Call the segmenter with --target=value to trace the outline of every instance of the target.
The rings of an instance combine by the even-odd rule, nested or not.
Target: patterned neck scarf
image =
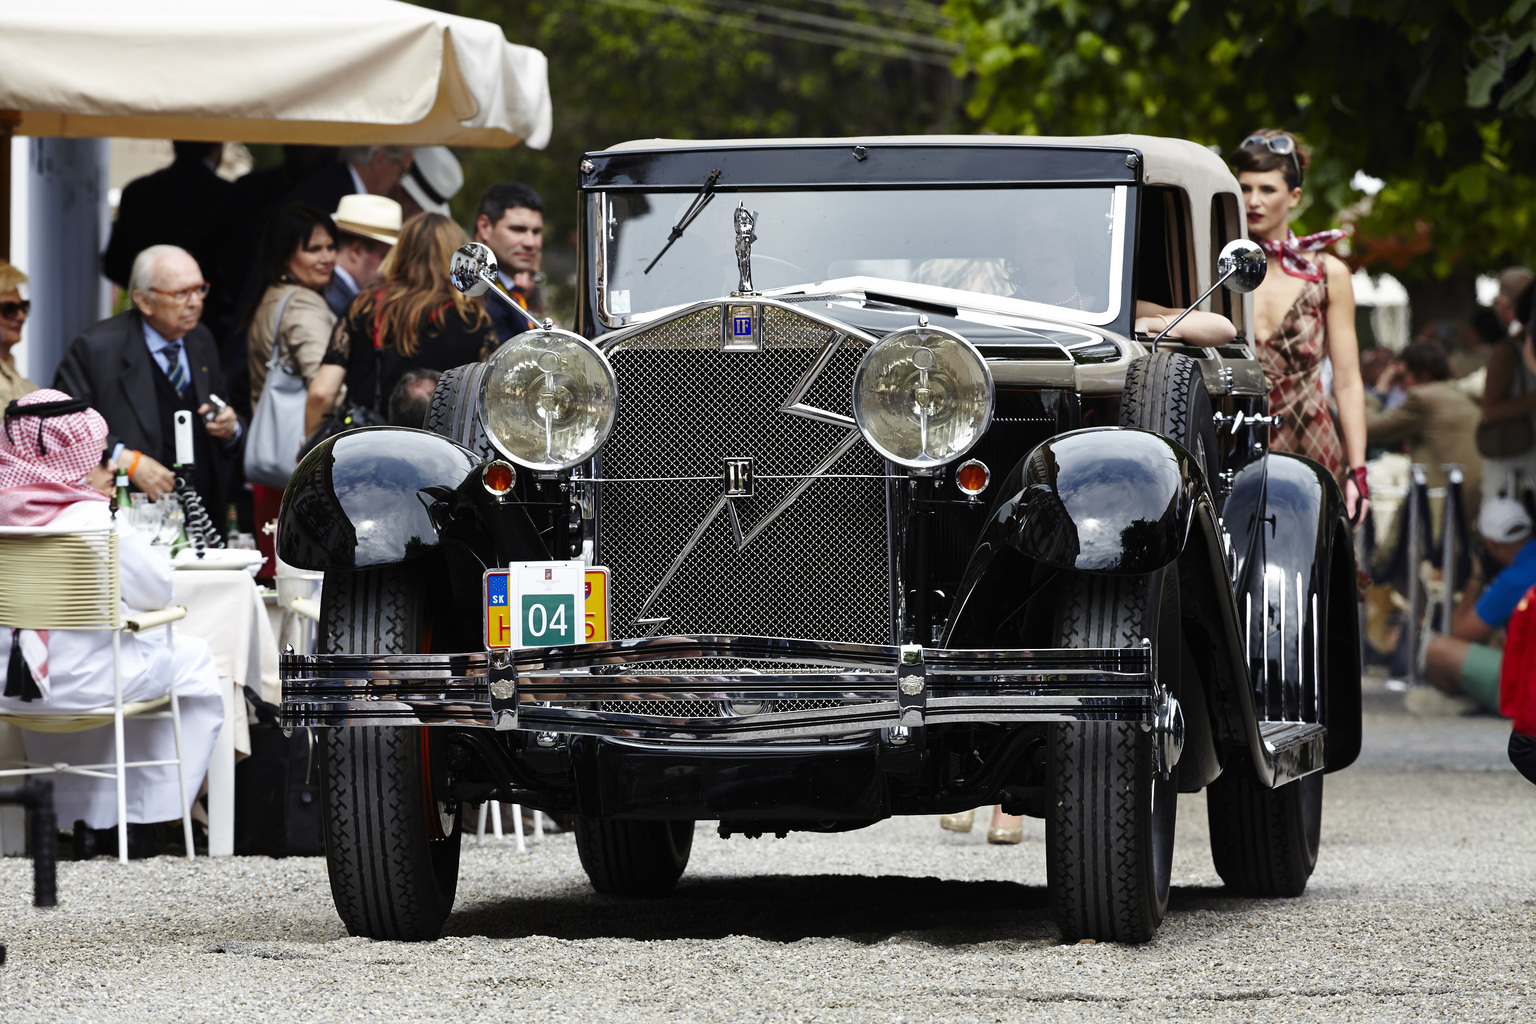
[[[1347,232],[1337,229],[1329,229],[1298,238],[1294,232],[1288,230],[1288,237],[1284,240],[1260,239],[1259,243],[1270,258],[1279,258],[1285,273],[1310,281],[1320,281],[1324,275],[1321,263],[1310,259],[1303,254],[1322,250],[1347,236]]]

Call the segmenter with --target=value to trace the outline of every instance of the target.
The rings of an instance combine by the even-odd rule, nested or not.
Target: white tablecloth
[[[250,754],[249,725],[242,687],[248,686],[273,703],[279,703],[278,648],[265,605],[252,577],[243,570],[179,570],[173,573],[174,602],[188,608],[187,618],[176,625],[179,632],[201,638],[209,645],[220,677],[225,681],[226,718],[209,767],[209,854],[217,857],[233,853],[233,795],[235,754]]]

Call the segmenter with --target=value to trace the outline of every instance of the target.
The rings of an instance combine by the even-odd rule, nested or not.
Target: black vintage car
[[[1046,819],[1049,890],[1064,939],[1146,941],[1166,911],[1177,795],[1206,788],[1215,866],[1237,893],[1291,897],[1303,891],[1318,855],[1323,775],[1355,760],[1361,727],[1354,553],[1337,483],[1311,461],[1268,451],[1267,385],[1254,357],[1244,296],[1263,278],[1263,254],[1245,241],[1237,184],[1218,158],[1190,142],[1127,136],[1072,140],[990,137],[631,144],[589,154],[580,167],[581,258],[576,333],[544,324],[442,378],[426,432],[378,427],[341,434],[303,459],[284,497],[279,544],[286,562],[325,573],[320,654],[283,658],[284,721],[323,729],[326,850],[335,905],[351,933],[396,940],[437,937],[454,902],[464,805],[496,799],[572,817],[581,862],[599,892],[657,896],[676,885],[701,818],[727,837],[857,829],[892,815],[931,815],[993,804]],[[1226,314],[1238,337],[1213,349],[1135,333],[1135,300]],[[475,295],[493,286],[489,250],[467,245],[452,268],[456,285]]]

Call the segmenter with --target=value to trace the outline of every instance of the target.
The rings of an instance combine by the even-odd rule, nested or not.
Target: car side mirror
[[[1223,247],[1217,261],[1218,276],[1225,287],[1234,293],[1247,294],[1255,290],[1265,278],[1267,270],[1267,259],[1261,247],[1246,239],[1234,239]]]
[[[481,243],[471,242],[459,247],[453,255],[449,272],[450,280],[454,288],[469,297],[482,296],[491,286],[497,267],[495,256],[489,247]]]

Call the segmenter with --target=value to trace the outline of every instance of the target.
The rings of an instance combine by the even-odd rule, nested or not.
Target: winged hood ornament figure
[[[735,230],[735,248],[739,274],[739,284],[735,295],[741,296],[757,294],[753,288],[751,264],[751,246],[757,239],[755,232],[756,213],[747,211],[741,202],[733,213]]]

